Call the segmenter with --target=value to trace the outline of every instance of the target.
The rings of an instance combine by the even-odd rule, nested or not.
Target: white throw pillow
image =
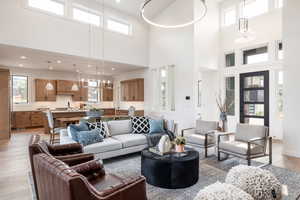
[[[111,136],[119,135],[124,134],[132,133],[132,129],[131,120],[117,120],[113,121],[108,121],[107,123],[110,135]]]

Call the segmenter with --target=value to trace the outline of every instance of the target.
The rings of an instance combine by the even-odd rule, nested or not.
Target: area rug
[[[234,166],[241,164],[246,164],[246,161],[236,158],[230,158],[224,161],[219,162],[215,156],[211,156],[208,158],[204,159],[203,152],[200,152],[200,161],[199,180],[196,184],[189,188],[172,190],[168,189],[164,189],[152,186],[147,183],[147,192],[148,200],[193,200],[199,191],[205,187],[217,181],[224,182],[227,172]],[[136,175],[140,175],[141,158],[139,154],[133,154],[124,156],[103,161],[105,168],[108,173],[114,173],[122,177],[126,177]],[[283,200],[295,200],[300,193],[300,174],[289,170],[273,166],[268,166],[263,169],[270,170],[280,181],[285,186],[287,195],[283,197]],[[33,194],[33,200],[36,200],[32,178],[31,174],[29,174],[29,177]],[[263,163],[253,162],[254,163],[251,165],[258,166]]]

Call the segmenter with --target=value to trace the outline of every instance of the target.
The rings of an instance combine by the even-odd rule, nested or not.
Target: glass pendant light
[[[75,92],[79,91],[79,87],[77,83],[75,82],[73,82],[73,84],[71,88],[71,90]],[[80,79],[80,71],[78,70],[76,70],[76,64],[73,64],[74,69],[78,72],[78,75]]]
[[[54,86],[53,85],[50,81],[49,79],[48,82],[45,87],[46,90],[49,91],[53,91],[54,90]],[[51,68],[50,64],[51,66],[51,61],[47,61],[48,65],[48,66],[49,71]]]

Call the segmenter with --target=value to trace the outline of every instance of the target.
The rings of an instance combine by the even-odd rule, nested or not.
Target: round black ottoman
[[[146,177],[146,182],[151,185],[163,188],[172,189],[176,189],[189,187],[197,183],[199,176],[199,153],[191,148],[186,148],[186,156],[180,156],[176,153],[172,153],[162,156],[153,153],[148,150],[143,150],[141,157],[141,171],[142,175]]]

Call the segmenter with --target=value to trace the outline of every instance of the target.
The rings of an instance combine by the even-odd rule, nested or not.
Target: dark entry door
[[[240,122],[245,123],[257,125],[262,125],[269,126],[269,71],[262,71],[260,72],[256,72],[240,74]]]

